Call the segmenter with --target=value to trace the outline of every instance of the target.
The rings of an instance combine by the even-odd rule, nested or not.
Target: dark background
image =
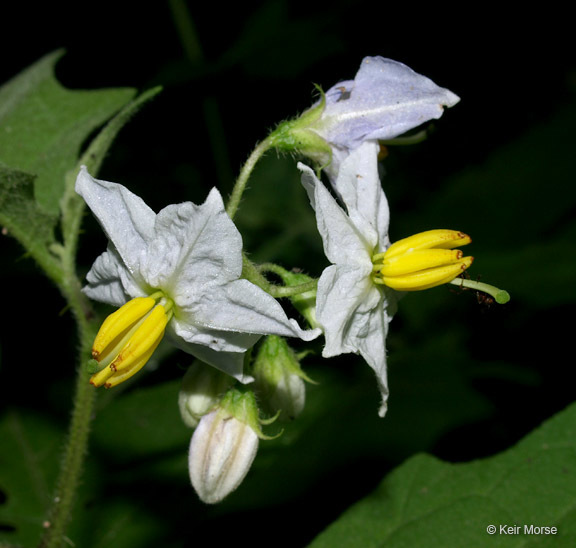
[[[194,501],[184,472],[180,484],[150,473],[145,464],[161,458],[129,451],[120,441],[115,449],[127,454],[111,457],[112,446],[96,423],[92,458],[104,461],[95,477],[104,469],[108,484],[83,498],[80,522],[97,506],[119,497],[147,509],[159,523],[149,541],[181,546],[177,529],[189,525],[189,545],[200,535],[215,533],[221,543],[258,523],[252,542],[257,547],[280,529],[288,545],[304,545],[351,504],[372,490],[388,471],[416,452],[426,451],[453,462],[489,456],[508,447],[574,399],[573,386],[566,382],[574,305],[574,269],[562,245],[574,231],[573,159],[566,132],[553,129],[573,102],[575,85],[573,33],[564,14],[546,6],[536,13],[504,13],[483,3],[461,12],[384,5],[374,2],[268,2],[187,4],[202,51],[187,57],[168,1],[145,5],[98,2],[64,10],[48,4],[11,6],[3,18],[0,73],[3,82],[48,52],[64,47],[68,52],[56,69],[62,84],[73,89],[130,86],[142,90],[160,84],[165,90],[122,131],[99,176],[127,185],[157,210],[174,201],[200,200],[216,184],[225,195],[248,152],[276,123],[306,109],[313,101],[313,83],[327,88],[340,79],[352,79],[364,55],[381,55],[401,61],[459,95],[463,101],[445,114],[425,143],[411,148],[390,148],[384,184],[391,206],[393,239],[450,222],[465,231],[474,228],[475,273],[509,290],[514,300],[505,306],[479,304],[474,293],[437,292],[407,299],[390,329],[391,415],[382,422],[376,416],[377,396],[371,374],[363,363],[348,356],[311,364],[311,374],[324,382],[310,388],[309,413],[293,431],[260,452],[249,485],[218,508],[207,508]],[[0,343],[0,410],[18,409],[45,414],[59,428],[66,428],[71,397],[74,330],[61,298],[9,238],[2,238],[4,323]],[[305,252],[306,268],[318,276],[324,263],[313,255],[318,243],[293,241],[270,260],[289,261]],[[85,271],[106,243],[89,218],[79,268]],[[161,381],[177,383],[183,359],[171,356],[170,366],[141,381],[144,391]],[[299,208],[283,227],[262,213],[262,232],[310,222]],[[245,216],[247,247],[258,255],[258,235]],[[278,206],[278,192],[268,189],[266,194]],[[245,201],[260,191],[255,182]],[[263,491],[262,497],[247,493],[251,488]],[[142,475],[124,473],[134,465]]]

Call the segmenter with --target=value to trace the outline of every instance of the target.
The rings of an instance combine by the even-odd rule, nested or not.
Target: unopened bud
[[[300,414],[304,407],[305,401],[305,387],[304,380],[310,380],[301,369],[297,356],[289,346],[284,338],[276,336],[268,336],[263,341],[254,362],[253,373],[255,377],[255,383],[265,409],[272,414],[280,412],[280,418],[285,420],[294,418]]]
[[[217,408],[202,417],[192,437],[189,454],[189,469],[192,485],[203,502],[210,504],[218,503],[238,487],[250,469],[258,448],[260,432],[257,409],[253,393],[230,389]]]
[[[208,413],[212,408],[216,406],[225,392],[233,382],[233,378],[200,361],[194,361],[184,375],[178,398],[178,402],[181,416],[184,423],[191,428],[195,428],[198,424],[202,416]]]

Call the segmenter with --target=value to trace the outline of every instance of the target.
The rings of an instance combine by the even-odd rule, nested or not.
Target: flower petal
[[[353,353],[360,354],[375,372],[382,399],[380,416],[385,416],[388,393],[386,366],[386,338],[392,315],[388,312],[385,290],[375,287],[362,271],[351,267],[333,265],[324,271],[319,281],[317,303],[317,320],[324,330],[326,341],[322,356],[329,357],[345,353]]]
[[[250,348],[258,341],[261,335],[249,335],[212,332],[211,340],[208,332],[198,333],[198,343],[188,342],[178,333],[178,326],[172,321],[166,333],[174,345],[181,350],[233,377],[244,384],[254,381],[253,377],[244,374],[243,370],[245,354],[245,349]],[[209,344],[220,345],[221,348],[234,348],[235,350],[228,351],[210,347]]]
[[[116,306],[121,306],[126,303],[128,299],[146,295],[141,286],[127,269],[115,248],[111,244],[108,250],[100,255],[96,260],[92,266],[86,277],[88,284],[82,291],[91,299]]]
[[[349,352],[358,352],[358,345],[355,339],[365,328],[362,312],[366,307],[371,308],[382,302],[379,291],[373,284],[363,268],[345,265],[332,265],[324,270],[320,278],[318,285],[316,316],[318,322],[324,330],[326,342],[323,352],[324,357],[329,357]]]
[[[326,106],[318,133],[328,141],[334,145],[350,149],[356,148],[362,141],[372,139],[391,139],[434,118],[439,118],[442,114],[445,106],[450,108],[460,100],[454,93],[438,86],[431,80],[417,73],[402,63],[378,56],[364,58],[352,86],[350,81],[337,83],[326,94]]]
[[[82,196],[103,228],[128,270],[134,274],[136,280],[140,282],[138,274],[142,258],[147,254],[147,242],[151,240],[154,234],[155,213],[146,205],[142,199],[131,192],[121,185],[96,179],[89,175],[86,169],[83,165],[76,180],[76,192]]]
[[[367,268],[371,269],[371,253],[377,243],[377,236],[375,230],[370,230],[366,233],[360,232],[356,226],[316,176],[311,168],[299,162],[298,166],[302,173],[302,183],[308,194],[312,206],[315,210],[318,229],[323,241],[325,254],[332,263],[339,264],[362,264]]]
[[[242,240],[239,232],[225,211],[221,195],[214,187],[203,204],[197,205],[189,202],[168,206],[157,214],[155,226],[155,235],[149,246],[146,261],[142,266],[142,273],[150,286],[162,288],[176,299],[183,292],[202,292],[207,284],[220,283],[238,278],[242,271]]]
[[[250,282],[242,279],[221,286],[205,287],[203,292],[198,292],[188,296],[187,300],[180,298],[176,303],[179,308],[178,316],[184,319],[187,325],[194,325],[196,332],[206,329],[216,331],[263,335],[273,334],[283,336],[297,337],[308,341],[317,337],[320,333],[319,329],[307,330],[301,329],[296,321],[288,318],[279,303],[267,293]]]
[[[334,184],[334,188],[338,192],[347,208],[348,214],[354,225],[364,234],[371,234],[369,240],[378,242],[379,251],[383,251],[389,244],[388,234],[389,220],[389,206],[380,181],[378,170],[378,156],[379,146],[376,141],[366,141],[349,155],[341,165],[340,170]],[[376,231],[376,235],[372,235],[372,231]]]

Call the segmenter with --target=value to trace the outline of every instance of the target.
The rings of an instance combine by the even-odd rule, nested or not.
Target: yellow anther
[[[91,377],[90,382],[95,386],[114,386],[133,375],[143,367],[149,359],[163,337],[166,326],[172,315],[172,302],[168,300],[166,305],[156,304],[157,300],[153,297],[137,298],[130,301],[106,319],[97,335],[92,352],[94,358],[99,362],[103,369]]]
[[[161,335],[146,352],[140,356],[139,356],[137,360],[133,362],[131,367],[117,372],[109,378],[105,384],[106,389],[117,385],[131,377],[135,374],[148,362],[156,348],[162,339]]]
[[[118,352],[114,352],[114,348],[123,342],[122,340],[129,332],[154,306],[156,302],[152,297],[139,297],[129,301],[116,311],[108,316],[102,324],[93,344],[92,353],[92,357],[98,361],[101,361],[103,357],[112,354],[116,355]]]
[[[119,371],[129,368],[143,355],[153,346],[155,347],[163,335],[168,321],[168,317],[162,305],[157,305],[145,319],[143,323],[138,328],[130,339],[110,365],[114,370]]]
[[[413,250],[426,249],[453,249],[457,247],[471,243],[471,238],[467,235],[461,232],[447,229],[436,229],[419,233],[403,239],[396,242],[389,247],[385,254],[387,258],[392,258]]]
[[[452,264],[440,267],[430,268],[402,276],[383,276],[382,280],[384,284],[394,289],[402,291],[414,291],[427,289],[450,282],[472,264],[474,257],[465,257]]]
[[[380,271],[383,277],[400,276],[413,273],[422,270],[454,263],[461,259],[463,255],[462,251],[458,250],[442,249],[425,249],[423,250],[416,250],[406,254],[390,258],[386,255],[382,267]]]
[[[463,257],[462,251],[453,248],[471,243],[471,238],[464,233],[451,230],[440,229],[423,232],[398,241],[391,245],[386,252],[376,254],[373,258],[374,266],[374,282],[402,291],[413,291],[426,289],[450,282],[472,264],[473,257]]]

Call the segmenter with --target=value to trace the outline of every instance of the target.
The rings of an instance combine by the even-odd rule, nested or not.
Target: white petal
[[[317,302],[317,318],[325,333],[326,343],[323,353],[324,358],[346,353],[360,354],[375,372],[382,399],[381,416],[385,415],[388,393],[386,367],[386,337],[391,316],[388,311],[386,291],[375,287],[369,279],[362,272],[352,268],[332,265],[325,270],[319,280]]]
[[[362,234],[371,234],[374,230],[377,234],[371,237],[370,242],[376,237],[379,252],[388,247],[389,206],[386,197],[382,188],[378,171],[378,160],[379,144],[375,141],[366,141],[356,149],[342,162],[338,176],[334,183],[335,190],[339,193],[347,209],[349,217]]]
[[[174,317],[167,328],[166,332],[171,341],[175,346],[244,383],[252,382],[253,378],[243,373],[244,360],[245,352],[257,342],[262,335],[219,331],[202,328],[197,328],[185,322],[181,322]]]
[[[205,202],[199,206],[189,202],[167,206],[156,216],[155,235],[149,246],[146,262],[142,266],[142,273],[150,286],[162,288],[175,298],[184,291],[195,292],[203,292],[206,284],[210,285],[239,278],[242,270],[242,240],[240,234],[226,213],[220,193],[214,188],[209,194]]]
[[[237,488],[248,472],[256,455],[259,441],[258,437],[252,428],[234,417],[226,416],[217,410],[202,418],[192,437],[189,452],[189,471],[192,484],[198,495],[205,503],[211,504],[219,502]]]
[[[182,315],[186,315],[186,322],[194,325],[197,329],[204,328],[212,330],[264,335],[273,334],[283,336],[299,337],[304,340],[312,340],[320,334],[319,330],[302,330],[296,321],[288,318],[279,303],[271,296],[247,280],[241,279],[219,286],[205,287],[203,292],[196,292],[178,296],[176,303],[180,310]]]
[[[323,241],[325,254],[332,263],[339,264],[361,264],[365,266],[369,263],[371,269],[371,253],[377,243],[377,234],[372,228],[365,233],[360,231],[308,166],[299,162],[298,166],[302,173],[302,183],[308,193],[312,206],[316,211],[317,226]]]
[[[389,314],[385,306],[380,305],[373,308],[364,309],[362,312],[364,329],[357,335],[356,340],[358,350],[361,355],[376,374],[377,381],[381,396],[381,406],[379,410],[379,416],[384,417],[387,410],[387,401],[389,392],[388,388],[386,358],[386,339],[388,331],[388,325],[392,318]]]
[[[316,317],[325,334],[326,342],[323,352],[323,356],[328,357],[350,352],[358,353],[358,345],[356,338],[361,331],[366,328],[364,324],[364,316],[358,312],[382,303],[378,291],[371,282],[365,271],[358,267],[343,265],[332,265],[324,270],[318,284]]]
[[[140,262],[147,252],[147,242],[151,240],[154,234],[155,213],[145,204],[143,200],[119,184],[98,180],[91,177],[84,166],[80,170],[76,183],[76,192],[82,196],[103,228],[106,234],[118,252],[128,270],[139,280]]]
[[[99,256],[92,266],[86,277],[88,285],[82,289],[89,298],[115,306],[121,306],[126,303],[129,299],[136,297],[145,296],[146,292],[126,268],[116,249],[111,244],[108,250]]]

